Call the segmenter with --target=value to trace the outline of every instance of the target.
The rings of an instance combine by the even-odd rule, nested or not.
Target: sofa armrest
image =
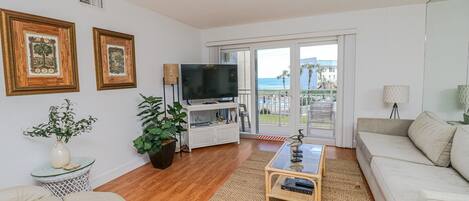
[[[0,190],[0,200],[3,201],[59,201],[60,199],[53,197],[51,192],[46,189],[36,186],[17,186],[19,187],[14,187]]]
[[[464,194],[454,193],[444,192],[430,191],[422,190],[421,192],[420,190],[419,200],[417,201],[468,201],[469,199],[469,194]]]
[[[357,123],[357,128],[358,132],[367,132],[399,136],[408,136],[408,130],[413,121],[413,120],[388,119],[370,118],[358,118]]]

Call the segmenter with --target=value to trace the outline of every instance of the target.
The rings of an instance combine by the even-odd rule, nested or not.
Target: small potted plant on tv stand
[[[143,154],[147,153],[148,154],[152,164],[155,168],[164,169],[171,166],[175,153],[177,140],[176,136],[185,130],[182,125],[185,121],[186,113],[182,112],[182,107],[179,103],[175,102],[172,107],[170,106],[168,110],[170,117],[164,117],[165,112],[162,108],[162,97],[147,96],[141,95],[144,100],[137,106],[142,111],[137,115],[142,120],[143,134],[133,141],[134,145],[138,153]]]

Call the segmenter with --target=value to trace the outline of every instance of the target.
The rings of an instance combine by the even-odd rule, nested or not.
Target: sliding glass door
[[[300,123],[299,128],[303,128],[306,132],[307,136],[318,138],[334,138],[334,131],[337,106],[336,99],[338,82],[338,70],[337,66],[338,54],[338,45],[335,40],[330,42],[323,42],[307,44],[303,44],[298,47],[300,64],[300,80],[299,101],[300,99],[299,109]]]
[[[238,64],[239,96],[238,101],[240,105],[240,130],[244,133],[275,136],[289,136],[297,133],[298,129],[303,129],[305,136],[333,140],[337,113],[338,63],[338,57],[339,47],[337,38],[329,38],[324,40],[306,41],[288,41],[277,43],[269,43],[255,44],[242,48],[221,49],[219,62],[227,64]]]
[[[256,102],[257,106],[256,118],[257,120],[257,133],[264,135],[288,135],[291,129],[291,113],[290,109],[291,105],[291,85],[292,75],[290,70],[291,62],[291,47],[275,47],[273,48],[261,48],[256,50],[256,92],[257,98]]]
[[[252,98],[251,81],[251,50],[244,48],[238,49],[232,49],[222,50],[220,53],[220,63],[225,64],[238,64],[238,97],[239,109],[240,131],[243,133],[253,133],[253,121],[252,112],[253,108],[251,103]]]

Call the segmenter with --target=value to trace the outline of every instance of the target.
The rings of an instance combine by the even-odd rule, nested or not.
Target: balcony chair
[[[247,120],[249,128],[251,128],[251,124],[248,110],[246,104],[239,104],[239,114],[241,121],[241,126],[242,132],[246,132],[245,121],[245,117]]]
[[[316,102],[313,102],[310,106],[310,108],[308,112],[307,127],[307,136],[311,136],[311,130],[319,127],[315,127],[315,125],[320,124],[332,124],[332,129],[335,119],[335,112],[334,105],[335,103],[331,101],[320,101]]]

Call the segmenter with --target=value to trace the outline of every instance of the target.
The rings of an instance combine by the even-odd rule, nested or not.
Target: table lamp
[[[164,64],[163,67],[163,89],[165,117],[167,116],[166,103],[166,90],[165,85],[171,85],[172,89],[173,104],[174,102],[178,102],[180,101],[179,92],[179,64]],[[180,155],[182,156],[183,151],[184,152],[189,152],[186,150],[188,150],[187,146],[183,145],[182,144],[182,135],[183,134],[179,133],[179,139]],[[177,92],[175,92],[175,87],[177,90]]]
[[[398,107],[398,103],[408,103],[409,101],[409,86],[405,85],[386,85],[385,87],[384,85],[383,98],[384,102],[389,104],[393,104],[393,108],[391,114],[389,118],[392,119],[400,119],[400,117]]]
[[[178,84],[179,72],[179,65],[177,64],[163,64],[164,72],[165,85],[174,85]]]
[[[163,83],[164,101],[165,103],[163,104],[166,104],[166,98],[165,89],[165,85],[171,85],[172,87],[173,98],[173,102],[176,102],[176,96],[177,94],[177,102],[179,102],[179,64],[164,64],[163,67]],[[175,84],[178,92],[175,94]]]
[[[464,118],[464,122],[465,124],[469,124],[469,112],[468,108],[469,102],[469,85],[460,85],[458,86],[459,96],[459,102],[465,107],[463,116]]]

